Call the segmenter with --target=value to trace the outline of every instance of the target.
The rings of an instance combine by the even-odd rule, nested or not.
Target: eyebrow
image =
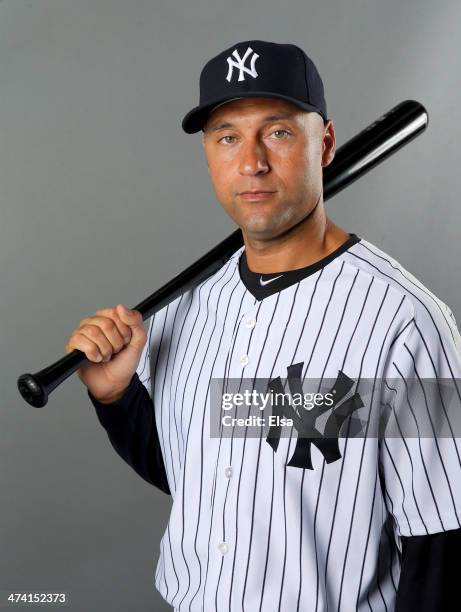
[[[272,115],[264,117],[262,120],[263,123],[269,123],[277,121],[289,119],[289,120],[293,120],[295,114],[278,114],[276,115]],[[229,122],[222,122],[205,129],[204,132],[213,132],[221,129],[228,128],[233,128],[237,126]]]

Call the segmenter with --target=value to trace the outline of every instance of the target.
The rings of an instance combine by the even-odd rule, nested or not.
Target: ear
[[[201,140],[202,146],[204,150],[205,154],[205,158],[207,159],[205,148],[205,136],[203,131],[202,130]],[[208,160],[207,163],[207,169],[209,175],[210,173],[210,168],[209,170]]]
[[[322,167],[328,166],[334,158],[336,150],[336,143],[335,130],[334,125],[332,120],[327,120],[324,125],[323,129],[322,160]]]

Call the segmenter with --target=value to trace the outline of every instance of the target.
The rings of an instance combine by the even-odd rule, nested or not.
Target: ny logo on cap
[[[244,81],[244,72],[255,78],[259,75],[258,74],[255,69],[255,65],[256,59],[260,56],[255,52],[253,52],[252,48],[248,47],[242,59],[237,50],[233,51],[232,55],[236,58],[237,62],[229,56],[227,60],[229,67],[228,73],[226,78],[229,83],[231,81],[234,67],[239,69],[239,74],[238,81]],[[251,60],[251,67],[249,68],[245,67],[245,62],[250,53],[253,53]]]

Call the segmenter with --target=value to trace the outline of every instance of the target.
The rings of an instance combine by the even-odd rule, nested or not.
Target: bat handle
[[[17,380],[18,389],[23,398],[34,407],[40,408],[47,404],[49,394],[60,384],[84,364],[89,361],[84,353],[77,349],[75,349],[49,366],[33,374],[27,373],[21,375]]]

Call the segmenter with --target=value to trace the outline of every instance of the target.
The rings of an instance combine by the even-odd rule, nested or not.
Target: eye
[[[273,130],[272,134],[283,133],[288,135],[291,133],[284,129],[279,129],[274,131]],[[282,138],[275,138],[280,140]]]
[[[236,137],[228,135],[226,136],[224,136],[218,140],[218,143],[224,140],[225,139],[231,139]],[[233,144],[228,142],[227,142],[226,144]]]

